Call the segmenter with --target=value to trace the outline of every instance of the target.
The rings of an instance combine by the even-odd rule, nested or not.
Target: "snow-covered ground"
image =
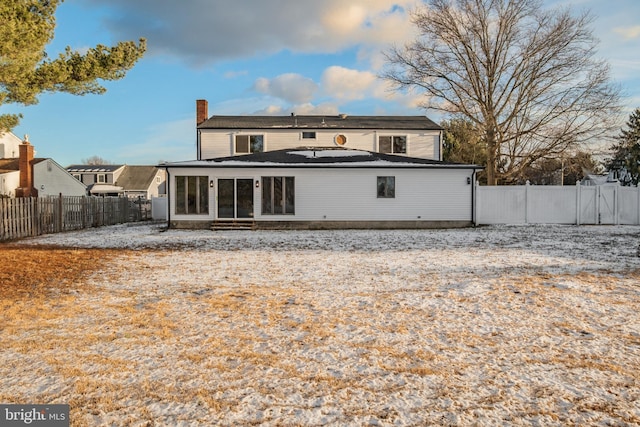
[[[157,225],[124,225],[34,238],[20,244],[120,249],[108,270],[94,275],[87,283],[78,283],[74,291],[42,302],[34,313],[33,302],[20,302],[38,317],[37,329],[17,316],[3,326],[0,359],[0,392],[23,402],[72,404],[72,425],[460,425],[617,425],[640,425],[640,236],[640,227],[606,226],[501,226],[448,230],[231,231],[227,232],[165,230]]]

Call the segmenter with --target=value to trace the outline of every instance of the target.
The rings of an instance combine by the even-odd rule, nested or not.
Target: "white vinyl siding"
[[[62,193],[65,196],[85,196],[87,193],[87,187],[70,174],[63,168],[59,165],[51,160],[46,160],[48,161],[36,163],[33,170],[34,174],[34,183],[39,192],[39,196],[57,196]]]
[[[254,187],[254,219],[260,221],[405,221],[413,220],[440,221],[472,221],[472,185],[467,183],[473,172],[469,169],[375,168],[257,168],[176,168],[169,171],[172,177],[171,216],[173,220],[203,219],[203,215],[185,215],[175,216],[175,175],[206,175],[212,180],[235,177],[253,178],[254,182],[264,176],[288,176],[295,178],[295,215],[262,215],[261,188]],[[395,176],[395,198],[377,198],[376,183],[378,176]],[[214,206],[215,188],[209,188],[210,206]],[[210,208],[208,217],[213,220],[215,209]]]
[[[402,154],[407,156],[439,160],[439,131],[406,131],[400,130],[391,132],[387,131],[364,130],[326,129],[314,129],[294,128],[292,129],[246,130],[247,131],[200,129],[200,159],[210,159],[235,155],[235,135],[242,134],[264,134],[264,151],[271,151],[297,148],[301,146],[326,147],[336,147],[335,138],[338,134],[346,135],[347,140],[344,149],[357,149],[378,152],[378,135],[407,135],[407,152]],[[316,139],[302,139],[302,132],[315,132]]]
[[[200,159],[209,159],[223,157],[227,157],[233,155],[234,134],[230,131],[205,132],[204,129],[200,135]]]
[[[471,170],[397,169],[338,169],[329,171],[322,169],[307,169],[296,171],[296,220],[318,221],[327,220],[339,221],[384,220],[395,221],[410,220],[455,221],[471,221],[472,216],[471,201],[472,185],[467,184],[467,177],[471,176]],[[378,176],[395,176],[395,198],[377,198],[376,181]]]
[[[427,133],[410,136],[410,140],[407,147],[407,155],[411,157],[426,158],[436,160],[440,160],[440,133],[436,131],[432,131]]]

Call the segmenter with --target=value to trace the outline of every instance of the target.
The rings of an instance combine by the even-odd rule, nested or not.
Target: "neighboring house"
[[[10,159],[0,159],[0,197],[15,197],[15,190],[20,186],[20,174],[18,166],[18,159],[8,158]]]
[[[441,127],[425,117],[359,117],[355,116],[227,117],[214,116],[206,120],[206,102],[197,101],[198,138],[197,160],[164,164],[168,182],[168,222],[171,227],[205,228],[223,222],[249,222],[257,228],[414,228],[468,226],[474,223],[475,176],[478,166],[441,162]]]
[[[69,173],[80,182],[87,186],[90,194],[96,196],[120,196],[124,194],[124,190],[115,184],[120,175],[124,171],[125,165],[73,165],[66,168]]]
[[[129,197],[141,198],[149,200],[153,197],[157,197],[166,194],[165,185],[166,187],[165,171],[154,166],[127,166],[116,181],[115,185],[122,188],[125,195]]]
[[[147,199],[165,193],[165,171],[154,166],[105,165],[71,165],[66,170],[79,181],[88,186],[91,195],[100,196],[126,196],[134,198],[141,197]]]
[[[585,174],[585,175],[581,182],[581,185],[586,186],[590,186],[609,185],[614,184],[619,185],[619,180],[615,176],[615,171],[611,171],[606,174],[602,175],[592,174]]]
[[[207,118],[207,102],[199,99],[196,104],[197,116],[197,160],[279,150],[304,146],[323,147],[339,147],[412,157],[438,160],[442,160],[442,128],[425,116],[352,116],[343,114],[335,116],[304,115],[276,116],[214,116]]]
[[[33,158],[34,150],[32,145],[26,141],[18,147],[20,157],[0,159],[0,195],[12,197],[19,196],[57,196],[61,194],[65,196],[85,196],[87,192],[86,186],[74,179],[65,169],[52,159],[48,158]]]
[[[19,150],[18,146],[22,144],[22,140],[12,133],[10,132],[0,133],[0,159],[6,159],[17,158],[19,155]]]

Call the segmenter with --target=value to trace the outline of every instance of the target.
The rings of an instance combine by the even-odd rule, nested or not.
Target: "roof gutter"
[[[407,165],[397,164],[387,164],[383,166],[369,165],[349,165],[349,163],[341,164],[316,164],[312,163],[308,164],[279,164],[275,163],[263,164],[231,164],[212,163],[208,164],[187,164],[183,165],[175,164],[162,167],[167,168],[211,168],[234,169],[246,169],[250,168],[263,169],[285,168],[298,169],[320,169],[324,168],[331,169],[406,169],[410,170],[415,169],[432,169],[436,170],[449,169],[459,170],[464,169],[480,170],[484,168],[476,165],[468,165],[464,164],[456,165],[440,165],[418,164]]]

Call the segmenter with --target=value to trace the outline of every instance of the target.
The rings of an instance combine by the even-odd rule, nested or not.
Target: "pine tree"
[[[618,174],[618,178],[623,185],[630,186],[632,185],[637,186],[640,179],[640,108],[637,108],[630,116],[626,124],[626,129],[623,129],[617,138],[618,142],[611,147],[613,153],[613,157],[607,161],[607,167],[611,170],[615,170]]]
[[[126,73],[142,56],[146,49],[146,41],[141,38],[139,44],[132,42],[121,42],[112,47],[101,45],[89,49],[84,53],[77,52],[68,47],[55,58],[51,59],[45,50],[46,46],[52,41],[56,24],[55,13],[58,6],[64,0],[1,0],[0,5],[0,107],[5,104],[16,104],[29,105],[37,103],[37,96],[44,92],[64,92],[76,95],[104,93],[106,89],[97,82],[98,79],[107,80],[121,79]],[[5,114],[0,116],[0,132],[12,129],[18,124],[21,115]]]

